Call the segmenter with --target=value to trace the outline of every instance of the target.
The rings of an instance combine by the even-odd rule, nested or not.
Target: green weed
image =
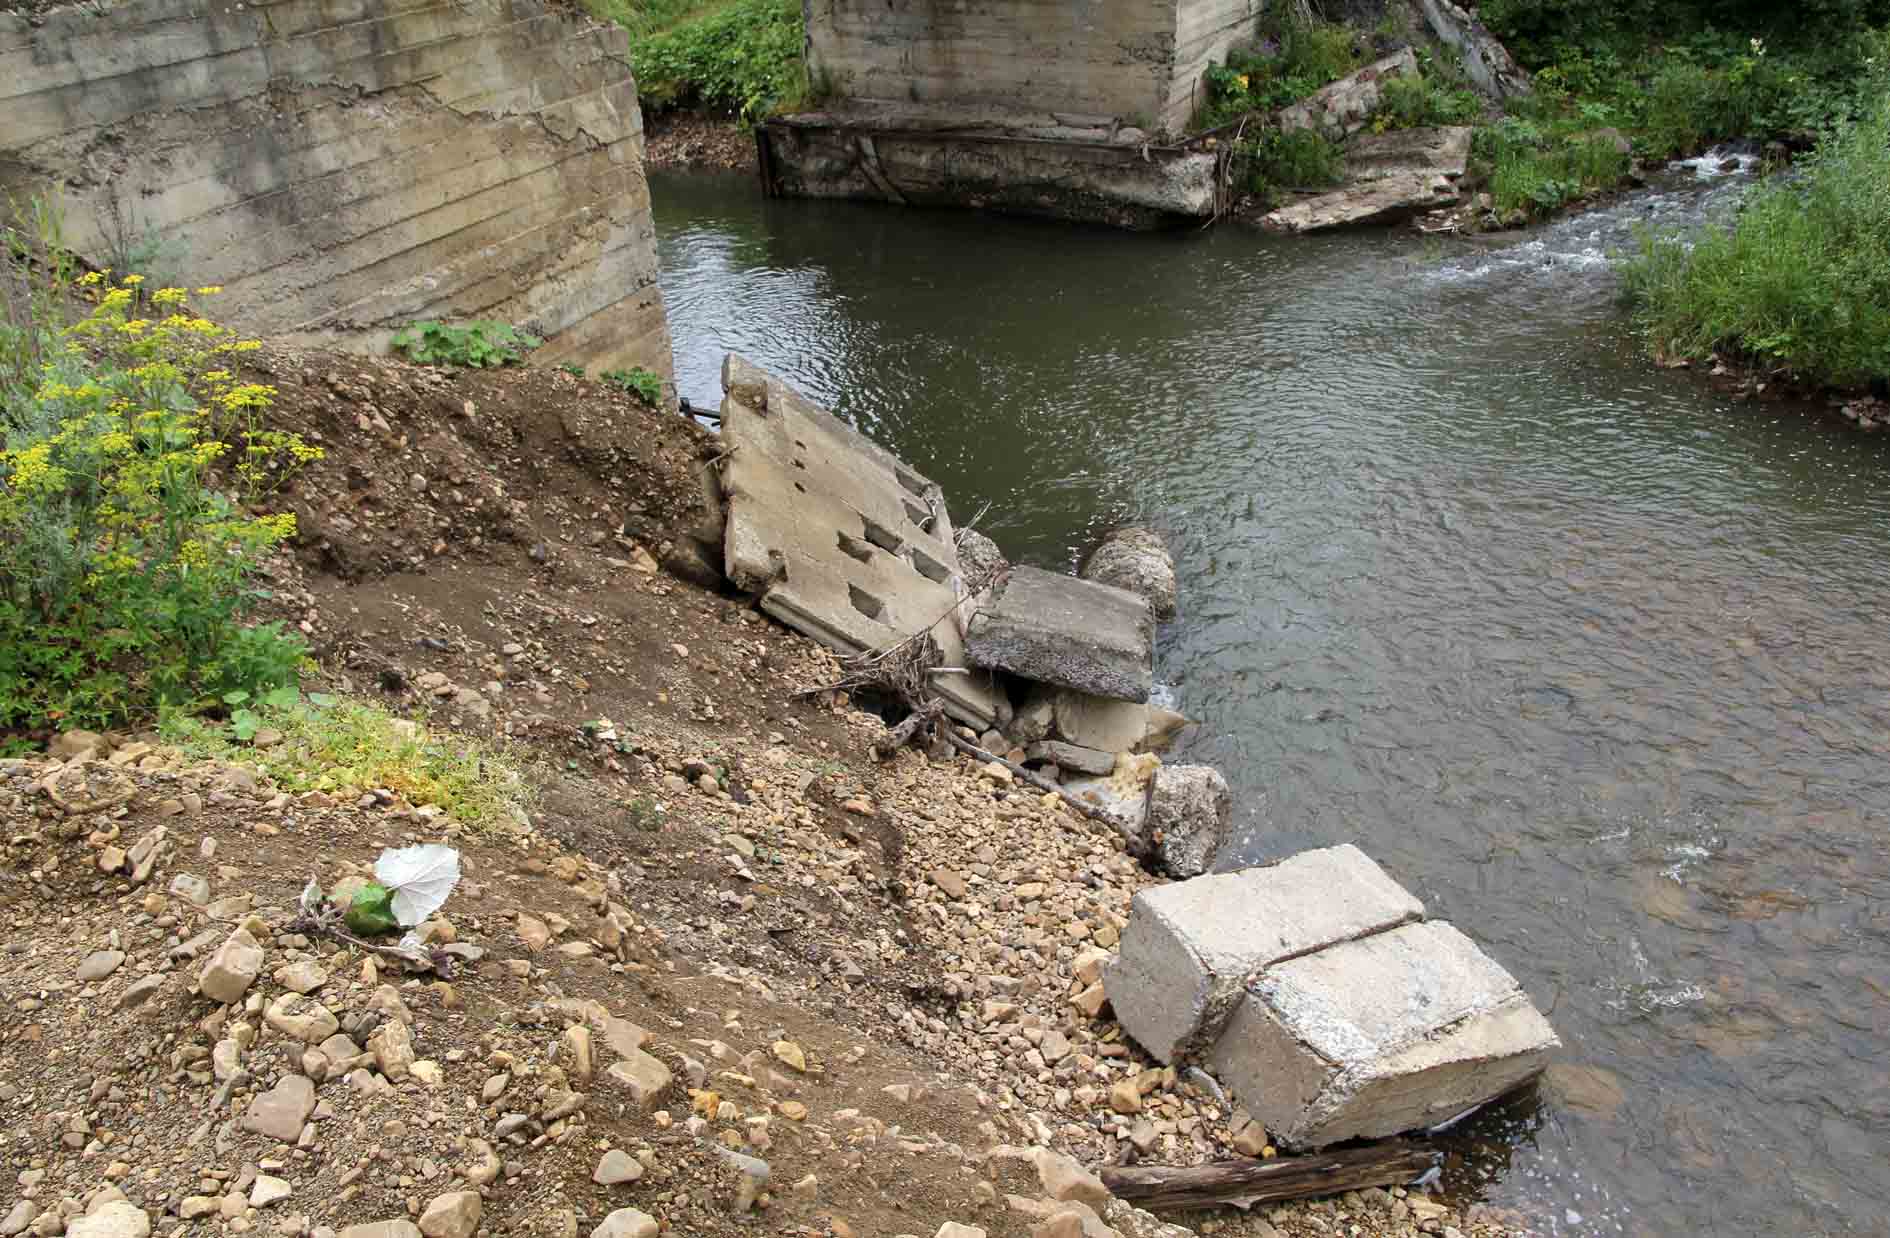
[[[812,92],[803,63],[804,24],[800,0],[737,0],[722,7],[710,9],[655,32],[633,38],[630,57],[644,103],[659,107],[695,105],[724,109],[751,121],[796,105]]]
[[[195,757],[249,763],[285,790],[358,794],[372,788],[388,788],[414,805],[435,805],[468,827],[485,830],[514,828],[517,813],[527,805],[528,789],[517,763],[506,753],[466,736],[436,734],[422,722],[400,719],[378,705],[317,694],[302,695],[289,688],[253,697],[230,696],[233,712],[227,724],[181,713],[168,713],[159,724],[163,739]],[[266,749],[252,746],[265,731],[274,732]]]
[[[1233,51],[1224,65],[1210,65],[1204,76],[1208,100],[1196,123],[1196,128],[1214,128],[1252,112],[1268,111],[1290,105],[1361,66],[1365,59],[1362,41],[1356,31],[1344,25],[1308,24],[1289,21],[1276,25],[1254,51]]]
[[[76,274],[57,251],[56,207],[17,219],[8,239],[15,265],[0,283],[9,302],[0,341],[0,651],[0,732],[125,724],[167,708],[211,708],[229,691],[256,692],[295,685],[307,655],[305,642],[279,624],[245,625],[259,593],[251,582],[266,555],[295,531],[293,515],[256,515],[257,505],[322,450],[266,425],[274,388],[240,381],[231,370],[240,354],[256,347],[197,313],[183,288],[148,289],[141,275]]]
[[[634,367],[628,370],[616,369],[602,371],[601,379],[636,397],[651,408],[660,407],[664,383],[660,376],[642,367]]]
[[[487,368],[521,363],[526,352],[544,343],[539,337],[520,331],[508,324],[486,320],[477,320],[457,325],[433,321],[414,322],[393,336],[391,346],[416,364]]]
[[[1714,224],[1692,238],[1649,233],[1628,269],[1628,287],[1651,348],[1659,355],[1703,359],[1723,350],[1826,384],[1842,385],[1890,375],[1890,167],[1890,99],[1881,99],[1873,113],[1827,137],[1794,177],[1771,180],[1749,194],[1733,220]]]
[[[1345,162],[1340,148],[1315,130],[1306,129],[1290,131],[1267,130],[1258,137],[1243,142],[1239,152],[1240,166],[1246,176],[1249,190],[1264,201],[1274,201],[1277,189],[1326,187],[1339,182]]]
[[[1380,105],[1372,120],[1373,132],[1416,127],[1473,124],[1482,118],[1482,104],[1473,90],[1463,86],[1445,87],[1429,76],[1421,74],[1415,77],[1393,77],[1382,82]]]

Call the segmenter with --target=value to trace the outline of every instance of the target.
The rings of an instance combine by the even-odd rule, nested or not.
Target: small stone
[[[338,1238],[421,1238],[419,1229],[410,1220],[396,1219],[348,1226],[340,1231]]]
[[[151,974],[143,977],[129,985],[120,996],[119,1008],[126,1009],[138,1006],[163,987],[165,977],[161,974]]]
[[[475,1189],[448,1193],[437,1197],[429,1203],[419,1219],[418,1227],[424,1238],[470,1238],[478,1227],[482,1211],[481,1195]]]
[[[807,1107],[801,1102],[793,1100],[779,1102],[778,1109],[783,1117],[796,1122],[804,1121],[808,1114]]]
[[[551,939],[550,929],[543,921],[529,915],[520,913],[517,918],[516,930],[519,937],[528,949],[535,952],[542,950],[548,945]]]
[[[211,902],[211,887],[206,879],[192,874],[180,873],[173,878],[168,889],[172,895],[183,898],[198,907],[205,907]]]
[[[987,1233],[985,1229],[955,1222],[945,1222],[937,1231],[933,1238],[987,1238]]]
[[[78,967],[74,977],[81,983],[91,983],[108,977],[122,965],[127,956],[122,950],[100,950],[92,953]]]
[[[265,1174],[259,1174],[252,1186],[248,1201],[250,1206],[257,1208],[267,1207],[289,1197],[293,1192],[291,1184],[284,1179]]]
[[[1117,1113],[1125,1115],[1139,1113],[1142,1108],[1141,1095],[1134,1080],[1120,1080],[1111,1087],[1109,1101],[1111,1109]]]
[[[310,961],[299,961],[280,968],[273,974],[276,983],[298,994],[308,994],[321,988],[329,979],[328,973],[318,965]]]
[[[632,1055],[613,1064],[606,1073],[608,1080],[628,1093],[633,1104],[646,1111],[654,1106],[657,1098],[672,1082],[672,1072],[663,1062],[646,1052],[639,1050]]]
[[[292,994],[281,994],[271,1002],[264,1012],[265,1021],[278,1030],[307,1044],[316,1044],[336,1034],[339,1028],[339,1022],[327,1007],[303,996]]]
[[[594,1172],[592,1180],[599,1185],[610,1186],[626,1182],[635,1182],[643,1176],[644,1168],[638,1160],[622,1150],[612,1149],[604,1154]]]
[[[807,1067],[804,1051],[796,1042],[782,1040],[774,1043],[772,1047],[773,1055],[780,1061],[798,1073],[806,1073]]]
[[[304,1124],[315,1105],[315,1086],[311,1080],[301,1075],[286,1075],[270,1091],[259,1094],[252,1099],[242,1121],[243,1128],[285,1142],[294,1142],[299,1138]]]
[[[122,1199],[117,1199],[97,1206],[84,1217],[71,1221],[66,1228],[67,1238],[148,1238],[152,1228],[150,1218],[144,1210]]]
[[[199,976],[199,990],[207,997],[220,1003],[231,1004],[240,1000],[261,973],[265,955],[258,942],[245,930],[239,928],[232,933],[207,961]]]
[[[968,891],[967,886],[963,878],[947,869],[940,868],[931,873],[931,881],[952,901],[963,901]]]
[[[647,1214],[632,1208],[622,1208],[609,1213],[592,1232],[592,1238],[657,1238],[660,1228],[656,1220]]]
[[[370,1039],[368,1047],[382,1073],[390,1080],[406,1078],[416,1057],[411,1036],[405,1024],[397,1020],[390,1020]]]
[[[1060,1201],[1078,1201],[1095,1204],[1104,1204],[1112,1197],[1098,1176],[1087,1171],[1071,1157],[1042,1148],[1036,1155],[1036,1165],[1043,1190],[1050,1198]]]
[[[591,1033],[588,1028],[578,1025],[574,1025],[565,1029],[563,1036],[564,1057],[570,1077],[580,1084],[589,1082],[594,1073],[594,1060]]]

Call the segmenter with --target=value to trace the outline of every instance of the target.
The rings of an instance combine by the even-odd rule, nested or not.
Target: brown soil
[[[948,1220],[1019,1238],[1037,1225],[1038,1171],[995,1148],[1050,1146],[1092,1165],[1133,1157],[1190,1162],[1231,1154],[1245,1116],[1141,1057],[1113,1021],[1070,1004],[1148,878],[1103,831],[991,772],[907,751],[882,767],[862,755],[884,725],[834,691],[801,694],[838,676],[832,656],[713,586],[699,471],[717,443],[686,420],[647,409],[613,388],[554,371],[434,372],[384,360],[274,349],[255,368],[278,389],[277,419],[328,450],[281,498],[300,521],[298,543],[273,566],[273,608],[307,633],[322,667],[315,683],[501,746],[525,767],[535,794],[528,829],[474,832],[374,788],[291,797],[238,766],[197,765],[164,746],[0,765],[0,1163],[0,1217],[47,1236],[121,1192],[166,1235],[262,1229],[285,1238],[419,1214],[445,1192],[478,1190],[485,1233],[589,1234],[612,1209],[639,1208],[674,1234],[931,1235]],[[446,837],[462,850],[465,872],[436,932],[477,952],[444,985],[296,921],[302,883],[365,875],[381,848]],[[438,1082],[357,1072],[320,1082],[312,1123],[293,1147],[243,1127],[253,1097],[306,1067],[303,1046],[265,1021],[281,966],[319,963],[318,998],[362,1047],[389,1018],[411,1017],[415,1054],[438,1067]],[[1401,1189],[1199,1223],[1202,1234],[1510,1233],[1494,1213],[1445,1209]],[[674,1082],[644,1106],[611,1079],[601,1033],[588,1080],[571,1051],[569,1026],[601,1026],[604,1011],[642,1027]],[[203,960],[254,909],[267,960],[244,1001],[226,1008],[194,991]],[[721,1148],[765,1158],[772,1172],[754,1212],[734,1211],[742,1182]],[[166,835],[143,881],[100,865],[158,830]],[[606,1147],[638,1157],[641,1179],[605,1188],[591,1178]],[[1186,1238],[1116,1204],[1108,1217],[1127,1238]],[[243,1199],[258,1173],[289,1182],[291,1197],[258,1210]],[[212,1068],[219,1042],[247,1043],[234,1083]],[[79,964],[101,950],[126,955],[109,975],[80,981]],[[1133,1118],[1111,1111],[1111,1085],[1129,1079],[1142,1097]],[[207,880],[210,903],[194,898],[183,874]],[[533,920],[558,933],[533,949]]]
[[[667,110],[653,115],[645,113],[646,166],[657,168],[683,168],[743,171],[754,172],[757,154],[753,129],[734,118],[690,110]]]

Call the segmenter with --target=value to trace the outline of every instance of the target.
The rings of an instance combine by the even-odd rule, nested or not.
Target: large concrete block
[[[1271,866],[1211,875],[1145,890],[1135,896],[1118,957],[1104,977],[1105,990],[1125,1030],[1152,1055],[1167,1063],[1200,1056],[1210,1047],[1252,978],[1274,964],[1421,918],[1424,907],[1355,846],[1347,845],[1305,852]]]
[[[1206,872],[1226,835],[1231,818],[1231,793],[1225,778],[1214,767],[1199,765],[1164,765],[1156,771],[1151,788],[1145,826],[1161,869],[1174,877],[1189,878]]]
[[[1147,599],[1120,589],[1030,567],[1015,567],[969,621],[964,648],[973,666],[1005,670],[1030,679],[1104,697],[1137,702],[1147,701],[1151,689],[1153,618]]]
[[[1147,528],[1131,526],[1116,530],[1091,553],[1080,573],[1083,578],[1125,589],[1147,598],[1158,621],[1166,622],[1175,618],[1177,611],[1177,584],[1174,563],[1159,533]]]
[[[966,653],[952,613],[958,597],[953,584],[961,569],[941,488],[857,431],[741,357],[730,353],[724,364],[723,437],[730,451],[720,480],[728,501],[724,549],[726,574],[738,588],[759,595],[761,608],[786,624],[844,653],[884,648],[929,629],[947,666],[966,666]],[[981,728],[993,724],[997,697],[988,673],[939,675],[933,682],[954,715]]]
[[[1512,1089],[1541,1071],[1558,1040],[1511,975],[1453,926],[1436,921],[1411,924],[1275,964],[1261,972],[1237,1004],[1209,1058],[1210,1068],[1279,1143],[1314,1148],[1357,1137],[1380,1137],[1435,1124]]]

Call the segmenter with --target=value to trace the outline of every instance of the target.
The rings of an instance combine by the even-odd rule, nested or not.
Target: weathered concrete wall
[[[537,357],[673,371],[644,172],[641,120],[623,32],[529,0],[265,0],[239,5],[197,0],[136,0],[107,9],[57,9],[38,23],[0,14],[0,185],[13,193],[61,184],[72,247],[102,263],[155,236],[154,272],[225,288],[217,313],[256,333],[299,332],[346,347],[376,348],[410,319],[491,318],[534,327],[551,340]]]
[[[806,0],[811,69],[826,76],[841,98],[926,103],[960,103],[1111,117],[1139,127],[1176,131],[1187,123],[1196,98],[1196,83],[1210,60],[1223,57],[1231,44],[1251,36],[1262,0],[966,0],[947,6],[931,0]]]

